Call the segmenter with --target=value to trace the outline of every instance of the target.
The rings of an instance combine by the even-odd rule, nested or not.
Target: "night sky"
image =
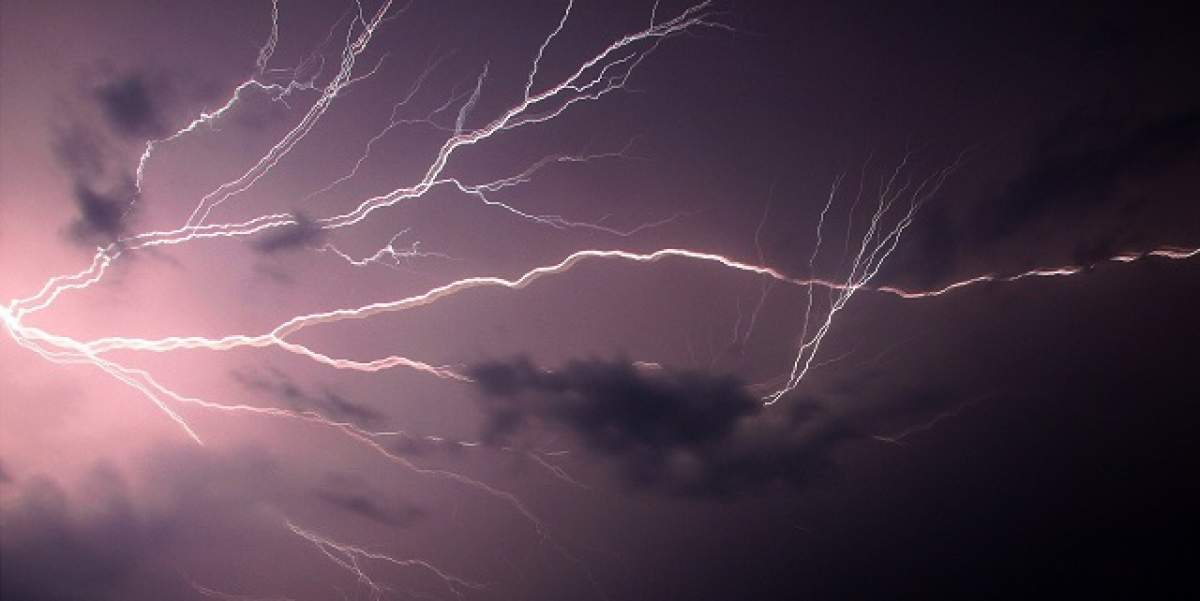
[[[602,2],[170,1],[0,0],[0,570],[0,597],[6,600],[706,599],[1188,597],[1195,594],[1200,421],[1195,382],[1200,320],[1200,70],[1193,23],[1175,11],[1117,3]]]

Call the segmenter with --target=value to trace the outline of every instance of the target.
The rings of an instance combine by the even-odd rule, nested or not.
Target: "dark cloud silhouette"
[[[165,531],[161,525],[137,515],[128,497],[124,481],[111,466],[99,465],[89,474],[84,485],[90,504],[87,512],[81,515],[71,510],[65,491],[54,482],[40,477],[33,478],[24,485],[16,502],[3,512],[3,536],[0,540],[0,555],[3,559],[3,576],[0,580],[0,598],[27,601],[64,601],[120,598],[119,589],[133,578],[140,563],[164,542]]]
[[[114,76],[110,69],[102,68],[88,77],[98,77],[99,83],[85,86],[83,104],[69,99],[64,101],[63,121],[51,125],[51,151],[73,184],[73,198],[78,210],[78,218],[68,226],[68,237],[80,243],[90,245],[114,242],[124,233],[138,194],[132,168],[144,142],[164,136],[168,131],[166,114],[173,98],[170,77],[139,72]]]
[[[334,473],[327,476],[321,486],[312,491],[317,499],[340,510],[380,524],[397,527],[406,527],[425,517],[426,513],[422,508],[399,499],[394,498],[381,501],[381,495],[374,491],[360,478],[345,474]]]
[[[198,598],[188,574],[196,565],[176,563],[199,550],[223,549],[249,536],[270,549],[270,534],[289,547],[306,544],[286,531],[285,517],[315,508],[336,519],[338,512],[397,529],[410,526],[425,518],[428,511],[398,496],[379,493],[367,480],[355,474],[331,472],[315,483],[285,468],[274,455],[253,446],[223,451],[183,445],[156,447],[129,471],[138,477],[129,483],[115,467],[100,461],[78,483],[68,488],[42,476],[31,476],[6,489],[0,511],[0,599],[16,601],[126,601]]]
[[[94,118],[87,118],[88,110],[78,110],[51,128],[51,152],[72,183],[72,196],[78,215],[68,226],[67,234],[72,240],[85,245],[107,244],[115,241],[124,233],[138,194],[134,176],[128,163],[129,157],[124,145],[104,134],[99,126],[93,124]],[[120,107],[136,100],[126,96],[142,94],[126,84],[102,84],[97,90],[95,100],[109,125],[120,134],[135,121],[134,109]],[[117,111],[124,126],[114,120],[113,111]]]
[[[194,447],[157,447],[135,471],[153,489],[152,502],[135,495],[118,469],[103,461],[97,463],[77,485],[69,489],[40,475],[23,479],[0,508],[0,599],[18,601],[73,601],[195,598],[189,582],[175,561],[177,553],[191,545],[207,546],[253,528],[279,529],[282,523],[263,523],[261,511],[302,497],[300,488],[288,482],[272,455],[252,447],[219,453]]]
[[[96,88],[95,97],[110,127],[118,134],[127,138],[159,138],[166,133],[165,119],[163,115],[168,88],[162,78],[152,78],[144,74],[130,74],[105,82]]]
[[[509,438],[535,420],[570,429],[593,454],[614,460],[625,478],[635,486],[691,496],[725,497],[756,490],[779,481],[802,487],[832,472],[828,454],[834,444],[850,435],[849,429],[814,402],[797,399],[767,412],[736,378],[697,371],[668,371],[648,375],[624,360],[572,361],[558,372],[538,370],[527,358],[505,362],[496,361],[476,365],[469,371],[483,394],[483,406],[489,417],[484,438],[493,443]]]
[[[283,251],[288,251],[311,245],[319,241],[323,237],[322,228],[301,213],[294,214],[295,223],[284,228],[280,231],[269,234],[252,244],[254,249],[263,254],[271,254]]]
[[[137,191],[132,179],[127,179],[117,186],[102,192],[85,182],[77,182],[74,192],[74,197],[79,215],[70,225],[69,233],[72,238],[80,242],[89,244],[114,242],[125,232],[125,217],[136,199]]]
[[[913,228],[906,235],[905,243],[892,259],[883,266],[882,274],[891,281],[902,279],[914,287],[931,287],[952,277],[957,266],[958,255],[967,247],[945,204],[931,203],[922,208],[919,218],[919,226]]]
[[[78,216],[67,226],[67,236],[80,244],[92,245],[113,242],[124,233],[127,218],[137,196],[137,192],[133,175],[121,168],[115,176],[111,165],[116,162],[113,150],[97,132],[82,123],[77,122],[55,128],[51,144],[52,152],[73,183],[73,198]]]
[[[1150,120],[1137,118],[1105,109],[1078,111],[1066,116],[1041,133],[1033,149],[1029,166],[1020,176],[1007,184],[1002,194],[990,202],[982,204],[976,219],[980,232],[992,239],[1001,238],[1044,218],[1077,218],[1101,207],[1111,206],[1120,200],[1116,193],[1121,182],[1129,178],[1141,178],[1160,175],[1200,153],[1200,106],[1188,110]]]
[[[329,390],[324,390],[318,394],[310,394],[298,386],[288,375],[274,368],[269,370],[270,376],[266,377],[250,371],[233,371],[230,377],[249,390],[267,394],[281,400],[289,408],[296,411],[312,411],[330,419],[351,421],[359,425],[368,425],[377,423],[384,418],[382,414],[367,406],[350,400]]]

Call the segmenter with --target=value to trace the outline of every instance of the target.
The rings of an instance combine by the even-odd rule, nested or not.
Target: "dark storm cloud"
[[[296,213],[294,217],[295,223],[289,226],[284,227],[281,231],[268,234],[253,244],[253,248],[263,254],[270,254],[302,248],[318,241],[322,238],[322,230],[318,225],[302,214]]]
[[[54,156],[72,184],[72,198],[78,215],[68,226],[67,235],[76,242],[87,245],[103,244],[115,241],[124,233],[126,219],[137,196],[134,175],[122,162],[126,157],[103,134],[78,117],[52,127],[50,147]]]
[[[73,241],[88,245],[101,244],[114,241],[124,233],[126,216],[137,195],[133,174],[126,172],[114,177],[112,165],[117,159],[110,145],[93,129],[79,122],[54,128],[51,145],[54,156],[73,183],[72,197],[78,214],[68,227],[67,234]]]
[[[85,79],[99,78],[99,83],[87,85],[82,104],[64,98],[64,121],[51,126],[51,147],[53,154],[71,181],[78,217],[68,226],[68,235],[77,242],[89,245],[113,242],[124,233],[137,193],[131,165],[136,163],[135,150],[140,152],[142,143],[167,134],[166,115],[173,99],[168,76],[137,72],[114,76],[108,67],[86,75]]]
[[[537,369],[526,358],[507,362],[490,362],[477,365],[469,371],[483,394],[483,406],[489,418],[485,439],[493,442],[510,437],[535,420],[570,429],[592,453],[615,461],[623,475],[635,486],[691,496],[723,497],[753,491],[779,481],[801,487],[830,472],[829,450],[851,433],[840,421],[825,413],[816,403],[797,400],[769,412],[736,378],[697,371],[642,372],[624,360],[573,361],[554,373]]]
[[[77,182],[74,192],[74,198],[79,215],[72,223],[69,230],[70,236],[77,241],[90,244],[112,242],[117,240],[125,230],[125,216],[137,198],[137,191],[132,179],[127,179],[114,187],[101,192],[89,183]]]
[[[962,236],[951,219],[946,204],[932,203],[922,209],[918,217],[919,226],[912,229],[904,243],[904,249],[884,265],[883,273],[890,277],[894,274],[899,275],[915,287],[931,287],[952,277],[957,266],[958,254],[965,246]]]
[[[45,478],[33,478],[24,485],[15,504],[5,509],[3,515],[4,535],[0,542],[4,578],[0,578],[0,598],[26,601],[64,601],[119,598],[118,589],[132,578],[139,564],[163,542],[165,532],[161,526],[138,515],[128,497],[124,482],[112,468],[100,465],[90,473],[84,485],[91,502],[89,510],[81,515],[70,508],[66,494],[60,486]]]
[[[377,423],[383,418],[382,414],[367,406],[350,400],[329,390],[324,390],[318,394],[311,394],[305,391],[283,372],[271,368],[271,377],[264,377],[252,372],[244,371],[233,371],[230,377],[249,390],[264,393],[274,397],[286,404],[288,408],[297,411],[313,411],[329,419],[351,421],[359,425],[365,425]]]
[[[426,513],[423,509],[399,499],[380,500],[381,496],[360,478],[345,474],[329,474],[321,485],[312,492],[320,501],[337,509],[380,524],[397,527],[406,527],[425,517]]]
[[[162,78],[153,78],[144,74],[129,74],[106,82],[98,86],[95,92],[95,97],[109,125],[115,133],[127,138],[143,139],[160,137],[167,132],[163,114],[168,94],[168,87]]]
[[[1136,119],[1128,114],[1121,115],[1107,109],[1079,111],[1068,115],[1041,133],[1032,151],[1032,158],[1026,171],[1007,184],[1002,194],[983,206],[977,218],[978,226],[984,234],[993,239],[1001,238],[1042,219],[1051,218],[1075,219],[1122,200],[1117,193],[1120,184],[1131,178],[1144,178],[1162,174],[1195,157],[1200,149],[1200,106],[1154,119]]]
[[[541,392],[568,399],[567,403],[556,404],[554,409],[562,413],[560,419],[571,424],[595,446],[612,450],[643,444],[658,446],[698,444],[727,437],[736,421],[757,411],[757,401],[748,395],[737,380],[728,376],[712,376],[699,372],[682,372],[656,378],[644,375],[626,361],[572,361],[562,372],[549,372],[537,369],[526,358],[509,362],[494,362],[477,365],[470,372],[486,395],[513,398],[527,391]],[[493,421],[494,434],[501,435],[516,424],[504,416],[502,408]],[[518,412],[522,409],[518,404],[511,407]]]
[[[48,478],[36,476],[24,480],[9,503],[0,508],[3,535],[0,539],[0,599],[22,601],[140,600],[193,598],[187,578],[171,563],[173,554],[188,544],[209,544],[262,523],[260,509],[298,497],[296,488],[285,481],[273,457],[251,447],[221,454],[193,447],[159,447],[139,472],[153,488],[154,503],[137,502],[122,474],[106,462],[97,463],[84,478],[81,487],[68,490]]]
[[[91,181],[103,175],[107,167],[107,155],[109,151],[101,137],[94,131],[81,123],[74,123],[56,128],[52,135],[51,147],[55,157],[63,168],[77,181]]]
[[[263,281],[268,281],[281,286],[291,286],[296,284],[296,278],[279,265],[262,262],[256,262],[253,266],[254,272],[261,277]]]

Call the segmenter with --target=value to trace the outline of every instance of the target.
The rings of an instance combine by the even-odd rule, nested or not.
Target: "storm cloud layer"
[[[538,370],[527,358],[504,362],[476,364],[470,372],[481,390],[483,407],[490,417],[484,440],[505,440],[532,422],[547,423],[550,428],[564,428],[577,436],[591,453],[615,462],[628,482],[640,488],[661,490],[676,494],[717,497],[741,494],[781,482],[802,487],[828,473],[828,453],[833,444],[845,438],[849,433],[814,403],[794,402],[783,411],[767,411],[761,399],[754,397],[736,377],[691,370],[662,372],[639,369],[625,359],[573,361],[554,371]]]

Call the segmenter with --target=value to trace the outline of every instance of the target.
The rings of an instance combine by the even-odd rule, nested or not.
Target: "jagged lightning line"
[[[821,343],[831,328],[836,314],[842,310],[853,296],[857,292],[874,278],[886,260],[898,245],[903,233],[911,224],[919,208],[940,190],[941,186],[957,166],[956,163],[921,181],[909,196],[909,206],[889,232],[877,240],[880,222],[888,214],[896,200],[907,193],[911,182],[898,187],[893,186],[908,161],[907,155],[894,172],[886,187],[880,195],[880,200],[864,235],[858,252],[851,264],[849,274],[838,292],[817,331],[806,341],[802,339],[790,372],[789,378],[785,386],[762,398],[766,404],[771,405],[796,388],[811,369]],[[819,251],[819,235],[818,244],[813,256]],[[805,319],[807,332],[808,315]],[[836,186],[830,197],[836,193]]]
[[[342,55],[341,69],[325,87],[321,95],[295,127],[291,130],[253,166],[237,179],[227,183],[202,198],[186,222],[187,226],[201,226],[213,209],[219,206],[234,196],[250,188],[296,146],[312,129],[329,108],[340,92],[356,80],[353,76],[353,69],[357,58],[367,47],[382,19],[392,7],[392,0],[386,0],[369,21],[364,19],[360,9],[359,19],[352,22],[346,33],[347,42]],[[355,22],[362,24],[363,30],[355,39],[353,35]]]
[[[971,285],[987,282],[1010,282],[1033,276],[1043,277],[1073,275],[1087,269],[1079,266],[1041,268],[1010,276],[987,275],[977,276],[930,291],[911,291],[889,286],[866,288],[862,284],[878,270],[878,265],[855,278],[842,282],[825,279],[791,277],[772,268],[735,260],[722,255],[669,247],[648,254],[619,250],[584,250],[573,253],[558,263],[535,268],[513,279],[490,276],[464,278],[403,299],[293,317],[267,333],[255,336],[233,335],[220,338],[192,337],[170,337],[152,340],[139,338],[109,337],[82,343],[82,348],[97,354],[118,350],[165,352],[183,349],[229,350],[237,348],[276,346],[337,368],[376,371],[402,365],[445,378],[468,380],[446,368],[393,356],[369,362],[361,362],[333,359],[298,344],[286,342],[285,337],[307,327],[350,319],[363,319],[382,313],[398,312],[432,304],[444,298],[477,288],[496,287],[519,290],[542,278],[564,273],[587,259],[623,260],[640,263],[653,263],[669,258],[683,258],[716,264],[724,268],[769,277],[776,281],[807,287],[820,286],[843,293],[838,302],[838,311],[855,291],[863,289],[892,294],[907,299],[931,298]],[[1200,249],[1165,247],[1144,253],[1125,253],[1109,260],[1126,263],[1150,257],[1186,259],[1200,255]],[[22,326],[24,331],[42,336],[42,330]],[[805,351],[817,343],[805,342]],[[894,243],[896,236],[888,236]],[[355,264],[369,262],[369,258]]]
[[[810,274],[816,270],[815,262],[820,252],[822,244],[822,232],[826,217],[836,198],[838,190],[844,177],[844,173],[836,177],[831,187],[826,202],[818,217],[816,229],[816,240],[814,244],[813,251],[809,257],[808,266]],[[807,338],[808,334],[814,301],[814,286],[806,286],[806,301],[802,328],[799,338],[802,342]],[[797,370],[793,368],[789,381],[798,380]],[[801,346],[800,354],[803,354],[805,346]],[[862,243],[866,244],[869,238],[865,238]],[[816,353],[817,349],[813,348],[812,353]],[[799,362],[799,355],[795,361]],[[778,394],[782,396],[782,391]]]
[[[741,341],[743,351],[751,336],[758,321],[759,316],[765,305],[768,296],[777,282],[777,279],[765,279],[761,286],[758,300],[750,315],[749,321]],[[774,184],[772,184],[763,213],[754,233],[754,245],[757,253],[757,257],[760,265],[765,265],[767,261],[761,242],[762,231],[766,224],[769,215],[774,193]],[[735,327],[734,337],[736,343],[737,331]]]
[[[885,286],[878,288],[879,291],[893,294],[908,299],[926,298],[940,296],[964,288],[984,283],[1006,283],[1034,277],[1058,277],[1074,275],[1090,270],[1105,262],[1130,263],[1153,257],[1177,260],[1190,259],[1200,255],[1200,247],[1190,248],[1175,246],[1164,246],[1152,250],[1140,252],[1126,252],[1112,256],[1104,260],[1083,264],[1072,264],[1050,267],[1041,267],[1010,275],[1005,275],[993,273],[980,275],[951,283],[940,288],[928,290],[907,290],[899,287]]]
[[[516,496],[480,481],[447,470],[424,468],[397,454],[380,443],[375,439],[398,434],[394,432],[370,432],[352,423],[331,420],[313,411],[296,411],[278,408],[238,404],[229,405],[182,395],[162,385],[147,371],[125,367],[99,357],[72,339],[44,334],[32,334],[9,322],[8,312],[0,312],[0,316],[18,343],[55,363],[85,363],[97,366],[120,381],[129,385],[146,396],[183,428],[194,441],[203,444],[199,436],[183,418],[168,405],[167,401],[177,404],[196,406],[210,410],[292,419],[334,429],[361,443],[388,460],[421,475],[444,478],[478,490],[507,503],[531,523],[544,540],[553,544],[542,521]],[[45,351],[31,342],[43,338],[71,351]],[[465,447],[477,446],[477,443],[465,442],[459,445]]]
[[[642,263],[651,263],[674,257],[714,263],[726,268],[769,277],[778,281],[807,287],[822,286],[843,293],[835,307],[840,310],[853,292],[864,288],[862,284],[878,270],[878,265],[859,276],[843,282],[820,279],[793,278],[771,268],[737,261],[721,255],[681,249],[664,249],[650,253],[637,253],[619,250],[579,250],[556,264],[535,268],[514,279],[487,276],[461,279],[420,294],[393,301],[294,317],[267,333],[256,336],[234,335],[216,339],[201,337],[171,337],[154,340],[136,338],[112,337],[77,344],[79,351],[97,355],[114,350],[133,350],[163,352],[182,349],[230,350],[235,348],[275,346],[337,368],[376,371],[402,365],[440,377],[468,381],[467,377],[445,368],[393,355],[367,363],[330,358],[298,344],[286,342],[283,338],[307,327],[350,319],[362,319],[382,313],[401,311],[429,305],[443,298],[480,287],[498,287],[519,290],[544,277],[564,273],[587,258],[616,259]],[[1071,276],[1084,271],[1086,267],[1066,266],[1053,268],[1041,268],[1010,276],[986,275],[970,278],[930,291],[912,291],[886,286],[872,289],[907,299],[931,298],[971,285],[987,282],[1010,282],[1029,277]],[[1142,253],[1126,253],[1112,257],[1110,261],[1128,263],[1150,257],[1186,259],[1200,255],[1200,249],[1165,247]],[[10,331],[18,328],[22,336],[68,343],[69,339],[52,336],[39,329],[22,325],[6,308],[1,315]],[[801,347],[805,351],[819,343],[810,340]],[[821,326],[826,331],[831,320],[830,315]],[[897,236],[888,236],[894,242]]]
[[[493,276],[479,276],[460,279],[415,295],[392,301],[374,303],[358,307],[300,315],[283,322],[267,333],[253,336],[233,335],[220,338],[190,337],[170,337],[152,340],[120,337],[107,337],[84,343],[84,347],[93,352],[101,353],[116,350],[136,350],[160,352],[182,349],[228,350],[243,347],[262,347],[274,345],[289,348],[283,338],[317,324],[328,324],[351,319],[364,319],[378,314],[403,311],[430,305],[442,299],[478,288],[502,288],[520,290],[543,278],[564,273],[588,259],[622,260],[639,263],[653,263],[669,258],[682,258],[717,264],[726,268],[772,278],[800,286],[818,285],[832,287],[845,286],[840,283],[828,280],[792,278],[772,268],[739,261],[717,254],[670,247],[649,253],[638,253],[621,250],[583,250],[575,252],[556,264],[534,268],[515,278],[509,279]],[[299,345],[292,345],[289,350],[303,354],[311,353]]]
[[[234,107],[241,98],[241,94],[247,89],[256,88],[262,91],[275,93],[274,101],[283,101],[288,96],[297,91],[315,89],[315,80],[323,69],[323,63],[307,83],[297,79],[298,75],[306,64],[308,59],[292,70],[291,80],[285,85],[264,83],[258,79],[265,76],[267,66],[275,51],[279,37],[279,13],[278,0],[272,0],[271,23],[271,30],[268,38],[260,49],[256,62],[255,77],[247,80],[238,85],[226,103],[213,112],[203,111],[188,124],[167,137],[147,142],[135,171],[135,188],[141,194],[145,167],[158,145],[174,141],[194,131],[202,125],[211,125]]]
[[[356,546],[334,541],[297,525],[288,519],[284,522],[290,531],[313,544],[321,553],[338,565],[349,571],[362,583],[366,585],[377,595],[385,589],[373,580],[363,569],[360,564],[360,560],[369,560],[386,563],[405,568],[416,568],[433,575],[440,579],[449,591],[462,598],[464,589],[477,590],[484,588],[482,584],[472,582],[452,574],[423,559],[398,559],[382,553],[375,552]]]
[[[939,413],[927,421],[914,425],[894,434],[888,435],[873,435],[872,439],[882,442],[899,446],[904,446],[904,440],[912,436],[932,429],[943,421],[957,417],[965,411],[983,401],[995,396],[993,392],[963,402],[946,411]]]
[[[331,252],[354,267],[365,267],[376,264],[392,268],[398,268],[405,262],[411,259],[423,258],[454,259],[450,255],[438,252],[424,251],[420,249],[420,241],[414,241],[406,248],[396,248],[397,241],[411,230],[405,228],[389,239],[388,243],[373,253],[360,259],[356,259],[336,247],[333,243],[328,243],[317,249],[318,252]]]
[[[272,0],[271,23],[271,30],[268,38],[260,50],[256,62],[256,73],[259,77],[263,75],[269,62],[275,51],[279,38],[279,29],[278,25],[279,17],[279,11],[278,0]]]
[[[567,472],[562,467],[552,463],[545,458],[546,453],[540,453],[531,451],[526,453],[526,456],[549,471],[552,475],[570,485],[585,490],[590,490],[591,487],[583,483],[576,479]]]
[[[348,172],[334,180],[322,188],[311,193],[300,200],[301,204],[315,197],[328,193],[343,183],[352,179],[357,175],[361,167],[369,158],[374,145],[384,138],[394,129],[401,126],[422,124],[441,129],[433,120],[435,116],[443,111],[459,98],[454,94],[447,102],[431,111],[422,119],[403,119],[398,115],[402,109],[406,108],[421,90],[426,80],[449,55],[439,57],[430,63],[422,73],[417,77],[404,96],[394,104],[387,125],[367,142],[363,152]]]

